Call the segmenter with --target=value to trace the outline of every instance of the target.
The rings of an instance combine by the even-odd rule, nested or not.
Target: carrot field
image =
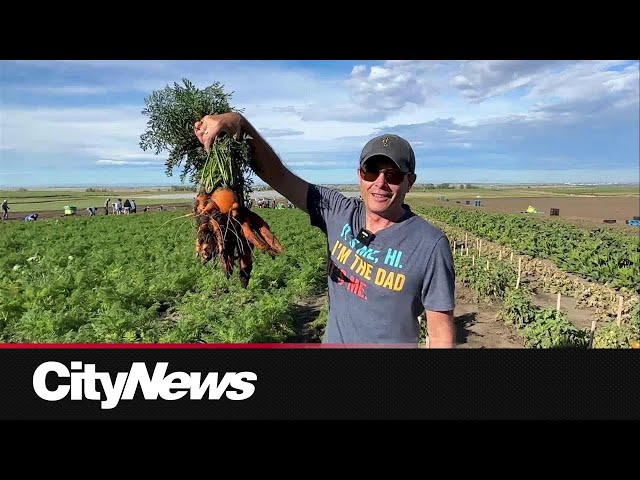
[[[256,248],[249,288],[242,288],[236,269],[228,280],[219,265],[203,265],[195,255],[196,223],[187,208],[141,214],[51,217],[33,222],[10,221],[0,224],[0,343],[266,343],[319,342],[326,318],[326,237],[309,223],[308,215],[297,209],[257,209],[285,249],[274,258]],[[630,348],[640,337],[640,314],[638,298],[640,249],[637,236],[606,229],[581,229],[558,220],[553,222],[502,213],[481,212],[440,205],[414,204],[414,210],[445,231],[452,244],[458,283],[456,324],[459,346],[471,341],[472,348],[513,347],[537,348],[576,347]],[[569,309],[540,304],[545,292],[571,299]],[[476,300],[470,301],[460,292],[472,292]]]
[[[101,343],[137,342],[216,343],[283,342],[295,336],[296,302],[326,289],[325,270],[326,249],[322,233],[309,225],[308,216],[298,210],[265,210],[260,212],[284,245],[286,250],[274,259],[258,250],[254,251],[254,269],[247,289],[241,288],[237,272],[228,281],[218,266],[202,265],[195,255],[194,244],[196,233],[193,218],[183,218],[185,211],[158,212],[153,214],[62,218],[31,222],[4,222],[0,233],[0,342],[40,343],[45,342]]]

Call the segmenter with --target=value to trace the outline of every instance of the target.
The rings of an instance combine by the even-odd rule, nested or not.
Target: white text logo
[[[118,372],[113,382],[109,372],[96,372],[95,364],[83,364],[79,361],[72,361],[70,369],[62,363],[52,361],[41,364],[35,371],[33,377],[33,388],[39,397],[48,401],[59,401],[70,395],[71,400],[101,400],[101,409],[114,409],[121,400],[132,400],[139,386],[146,400],[155,400],[159,397],[165,400],[177,400],[188,394],[190,400],[202,400],[208,391],[208,400],[219,400],[224,393],[229,400],[245,400],[253,395],[256,386],[249,382],[258,380],[254,372],[225,372],[221,379],[219,372],[209,372],[203,380],[201,372],[173,372],[167,375],[168,362],[158,362],[151,377],[144,362],[134,362],[128,372]],[[70,378],[69,382],[63,383],[57,380],[51,389],[47,387],[46,380],[48,374],[55,375],[59,378]],[[101,385],[104,393],[99,392],[96,388],[98,381]]]

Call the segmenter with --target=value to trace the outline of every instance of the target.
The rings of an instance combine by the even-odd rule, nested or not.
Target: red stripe
[[[16,343],[12,344],[0,344],[0,349],[248,349],[289,349],[312,348],[411,348],[417,348],[416,344],[322,344],[318,343],[308,344],[300,343],[282,344],[278,343],[216,344],[85,344],[71,343],[67,344],[45,343],[41,343],[23,344]]]

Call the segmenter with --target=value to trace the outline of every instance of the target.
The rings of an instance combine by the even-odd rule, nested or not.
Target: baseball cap
[[[360,157],[360,167],[363,167],[368,159],[375,156],[385,156],[394,162],[403,173],[415,173],[415,154],[409,142],[403,138],[394,134],[384,134],[376,137],[367,142],[363,148]]]

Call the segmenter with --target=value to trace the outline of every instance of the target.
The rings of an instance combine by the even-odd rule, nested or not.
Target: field
[[[257,251],[249,289],[241,289],[236,274],[228,282],[219,269],[201,265],[194,255],[194,220],[183,216],[191,211],[190,193],[155,189],[134,189],[104,192],[50,189],[45,191],[2,191],[0,195],[10,200],[10,221],[0,224],[0,342],[319,342],[326,317],[325,242],[320,231],[310,227],[306,214],[296,209],[259,209],[285,247],[285,254],[274,259]],[[624,221],[640,214],[638,187],[538,187],[417,190],[406,198],[414,210],[445,230],[456,248],[458,345],[462,348],[546,348],[569,340],[583,346],[586,333],[596,325],[595,345],[628,347],[638,313],[638,227],[624,226]],[[107,198],[135,198],[139,206],[151,205],[149,212],[123,216],[105,215],[103,209],[92,219],[84,209],[88,206],[103,207]],[[78,214],[65,217],[62,208],[69,203],[78,207]],[[38,222],[20,222],[26,213],[41,212]],[[273,191],[256,191],[254,197],[278,197]],[[530,205],[540,210],[538,214],[520,214]],[[560,217],[549,217],[549,208],[559,208]],[[546,228],[543,222],[559,222],[561,227]],[[513,313],[529,311],[526,321]],[[592,237],[592,230],[603,230],[599,237]],[[479,195],[481,207],[471,206]],[[616,224],[602,223],[604,219],[616,219]],[[160,203],[170,208],[159,212]],[[522,278],[516,281],[519,264]],[[557,312],[558,292],[562,298]]]
[[[587,227],[599,227],[604,226],[625,229],[630,232],[639,230],[628,227],[625,222],[640,215],[640,193],[636,187],[635,195],[630,193],[627,188],[613,193],[609,190],[608,196],[596,190],[593,194],[577,194],[557,193],[555,188],[548,192],[542,190],[534,196],[534,192],[518,190],[514,191],[484,192],[477,191],[470,195],[453,195],[440,193],[436,195],[429,193],[420,192],[408,194],[407,203],[414,205],[418,204],[449,204],[453,206],[460,206],[468,209],[477,208],[483,211],[518,214],[524,214],[530,206],[538,210],[538,214],[525,214],[535,216],[542,219],[561,219],[570,223]],[[551,209],[559,209],[559,217],[550,217]],[[616,220],[615,224],[605,224],[603,220]],[[480,200],[480,207],[474,207],[474,200]],[[444,195],[448,200],[438,200]],[[509,196],[504,195],[509,192]],[[467,200],[470,204],[466,205]]]
[[[278,211],[265,211],[264,215],[287,248],[284,255],[273,260],[258,250],[248,290],[242,289],[235,274],[228,282],[219,269],[202,265],[194,255],[195,226],[192,219],[183,218],[184,211],[55,219],[33,222],[5,222],[0,237],[0,341],[29,343],[44,342],[188,342],[278,342],[296,339],[296,322],[306,313],[304,300],[323,292],[325,263],[322,236],[304,224],[304,215],[298,210]],[[293,224],[301,228],[285,228]]]
[[[166,205],[175,205],[186,204],[184,196],[189,196],[189,192],[181,192],[180,196],[170,193],[168,188],[121,188],[113,190],[97,191],[88,191],[84,188],[53,188],[40,190],[36,189],[0,190],[0,198],[9,200],[10,214],[25,213],[19,217],[21,218],[30,213],[40,213],[47,212],[49,217],[54,214],[62,215],[66,205],[76,206],[80,214],[87,214],[86,209],[93,206],[103,213],[106,200],[110,198],[112,203],[121,198],[123,202],[127,199],[135,199],[138,206],[150,206],[156,208],[161,204]]]

